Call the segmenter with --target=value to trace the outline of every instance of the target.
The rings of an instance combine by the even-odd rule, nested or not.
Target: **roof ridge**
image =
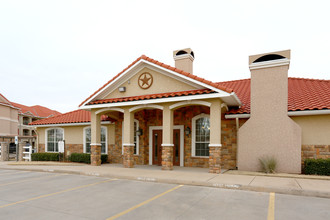
[[[317,81],[321,81],[330,82],[330,80],[322,79],[318,79],[308,78],[294,77],[288,77],[288,79],[293,79],[304,80]]]
[[[224,83],[235,82],[242,81],[251,80],[251,78],[247,78],[245,79],[231,80],[227,81],[215,82],[218,83]]]

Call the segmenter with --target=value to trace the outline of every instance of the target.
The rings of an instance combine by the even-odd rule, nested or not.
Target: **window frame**
[[[58,151],[52,151],[48,151],[48,131],[55,129],[53,130],[57,130],[56,129],[62,130],[63,134],[63,142],[65,139],[65,130],[63,128],[59,127],[50,127],[52,128],[47,128],[45,131],[45,152],[52,153],[58,153]],[[53,149],[55,150],[55,148]]]
[[[108,153],[108,130],[106,126],[101,126],[101,131],[102,133],[102,128],[105,129],[105,153],[102,153],[102,150],[101,153],[102,154],[103,154],[107,155]],[[91,126],[86,126],[88,127],[84,127],[83,132],[83,153],[86,153],[86,131],[89,127],[91,130]]]
[[[209,158],[209,156],[197,156],[196,153],[196,121],[201,118],[208,118],[210,122],[211,125],[210,116],[211,115],[203,113],[198,115],[197,115],[192,118],[192,140],[191,153],[192,157],[205,158]],[[210,140],[209,143],[210,145]],[[207,143],[206,141],[205,143]]]

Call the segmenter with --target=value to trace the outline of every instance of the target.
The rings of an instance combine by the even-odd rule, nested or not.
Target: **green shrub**
[[[101,157],[101,161],[102,165],[103,163],[107,163],[108,157],[108,155],[104,154],[102,154]]]
[[[330,158],[326,159],[306,159],[304,162],[304,172],[305,174],[316,175],[325,175],[330,176]]]
[[[260,158],[259,161],[263,172],[268,173],[275,173],[276,168],[277,164],[277,162],[275,158],[273,157],[263,157],[265,158]]]
[[[59,153],[35,153],[31,154],[31,160],[34,161],[59,161]],[[61,154],[61,159],[63,156],[63,154]]]
[[[91,162],[90,158],[90,154],[86,153],[72,153],[69,158],[69,161],[73,162],[77,162],[90,164]],[[101,158],[101,163],[106,163],[108,158],[108,155],[103,155],[102,153]]]

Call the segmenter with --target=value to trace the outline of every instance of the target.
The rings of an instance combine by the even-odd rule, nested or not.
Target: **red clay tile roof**
[[[147,95],[136,96],[117,98],[107,99],[92,101],[85,105],[101,104],[110,103],[124,102],[133,101],[144,100],[161,98],[165,98],[181,96],[195,95],[204,94],[214,93],[214,91],[209,89],[201,89],[199,90],[193,90],[176,92],[164,93],[153,94]]]
[[[182,74],[182,75],[198,81],[204,83],[213,87],[229,93],[233,92],[233,90],[224,86],[207,80],[203,78],[197,77],[197,76],[179,69],[175,68],[153,59],[148,57],[144,55],[143,55],[137,59],[133,62],[127,67],[110,80],[100,88],[91,95],[79,105],[79,107],[83,105],[86,101],[92,97],[112,82],[127,70],[135,64],[142,59],[157,65],[164,68],[168,69],[177,73]]]
[[[90,111],[82,110],[76,110],[70,112],[59,115],[52,117],[39,120],[38,120],[28,124],[31,125],[37,125],[56,124],[62,124],[79,123],[83,123],[90,122],[91,120],[91,115]],[[113,121],[110,117],[103,115],[101,117],[102,122],[103,121]]]
[[[45,118],[53,116],[60,115],[61,113],[57,111],[38,105],[31,106],[27,106],[13,102],[11,102],[12,105],[18,108],[20,108],[19,113],[32,115],[33,116],[41,118]]]
[[[320,80],[297,78],[288,78],[288,111],[313,110],[330,109],[330,80]],[[234,108],[229,111],[228,114],[233,114],[250,113],[250,79],[245,79],[241,80],[224,82],[217,83],[233,89],[241,101],[243,106],[240,109]],[[40,120],[30,123],[30,125],[61,124],[90,122],[90,112],[85,110],[77,110],[56,116]],[[97,104],[113,102],[129,101],[147,99],[153,98],[172,97],[181,93],[181,95],[200,94],[210,93],[214,91],[207,89],[202,90],[195,90],[182,92],[166,93],[147,95],[144,97],[139,96],[115,99],[99,100]],[[102,121],[106,121],[113,120],[106,116],[102,116]],[[166,94],[169,96],[164,96]]]
[[[315,110],[330,109],[330,80],[318,80],[314,79],[294,78],[288,78],[288,111]],[[231,109],[227,114],[235,114],[250,113],[250,79],[244,79],[242,80],[231,81],[225,82],[219,82],[218,84],[228,87],[233,89],[242,103],[241,108],[237,109]]]

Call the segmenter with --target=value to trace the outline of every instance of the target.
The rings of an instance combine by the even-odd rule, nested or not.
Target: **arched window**
[[[90,148],[91,140],[91,127],[88,127],[84,128],[84,153],[91,153],[91,146]],[[103,154],[107,154],[107,127],[102,126],[101,129],[101,153]]]
[[[48,128],[50,129],[46,129],[46,152],[58,152],[58,142],[64,140],[64,129],[60,128]]]
[[[209,155],[210,132],[210,122],[209,115],[203,114],[202,114],[195,116],[192,120],[192,156],[201,157],[208,157]]]

